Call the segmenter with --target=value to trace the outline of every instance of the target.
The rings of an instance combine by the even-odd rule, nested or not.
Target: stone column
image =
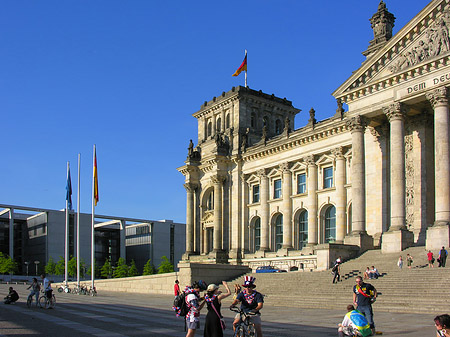
[[[218,175],[216,176],[212,176],[212,180],[214,187],[214,218],[213,222],[214,224],[213,251],[216,252],[222,251],[222,195],[223,183],[225,179],[222,176]]]
[[[186,251],[185,253],[186,257],[194,253],[194,219],[195,209],[194,211],[195,204],[194,199],[195,195],[195,191],[197,187],[197,185],[193,183],[185,183],[184,186],[187,192],[186,220]]]
[[[268,202],[269,198],[269,180],[266,174],[265,170],[261,170],[257,172],[260,177],[260,184],[261,188],[260,193],[261,217],[261,238],[260,251],[269,251],[269,206]]]
[[[292,189],[292,174],[289,169],[289,165],[287,162],[280,165],[280,170],[282,171],[283,177],[282,195],[283,197],[282,207],[283,219],[283,242],[282,249],[293,249],[292,242],[292,205],[291,199]]]
[[[15,209],[11,208],[9,210],[9,257],[12,259],[14,259],[14,210]]]
[[[405,196],[406,198],[405,189],[405,160],[404,131],[404,125],[405,111],[403,106],[399,103],[394,103],[382,109],[388,118],[390,125],[390,199],[391,203],[390,208],[390,231],[402,229],[406,229],[405,222]]]
[[[343,154],[343,147],[338,147],[340,148],[333,149],[332,153],[334,156],[336,164],[335,177],[336,199],[336,242],[340,243],[344,243],[344,238],[346,234],[346,193],[345,186],[346,178],[345,166],[346,162],[345,158]]]
[[[356,116],[347,121],[347,126],[350,128],[352,137],[352,165],[351,169],[352,177],[352,235],[358,235],[366,232],[365,223],[365,161],[364,138],[364,134],[366,123],[362,116]]]
[[[435,158],[434,162],[435,166],[435,225],[450,223],[450,153],[449,144],[449,110],[447,94],[447,89],[443,87],[427,94],[427,99],[429,99],[434,109],[434,152]]]
[[[120,223],[120,257],[126,260],[126,222],[125,220],[121,220]],[[151,235],[151,233],[148,234]]]
[[[307,184],[308,198],[307,196],[308,217],[308,245],[316,245],[318,242],[318,225],[317,220],[318,218],[317,213],[318,209],[316,191],[317,193],[318,175],[318,171],[314,156],[310,155],[303,160],[307,163],[308,171]]]
[[[449,126],[449,105],[447,88],[441,87],[426,94],[426,97],[430,102],[434,110],[434,156],[435,190],[435,219],[434,226],[427,230],[426,250],[439,249],[443,246],[448,247],[450,244],[450,231],[449,227],[450,221],[450,150],[449,139],[450,135]]]

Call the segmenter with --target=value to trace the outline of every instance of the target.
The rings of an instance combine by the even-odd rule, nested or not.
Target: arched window
[[[227,129],[230,128],[230,114],[227,114],[226,117],[226,127]]]
[[[336,238],[336,214],[335,207],[331,206],[326,209],[325,214],[325,222],[324,227],[325,239],[325,243],[329,243],[330,241],[334,241]]]
[[[211,121],[208,121],[207,126],[207,137],[210,137],[212,134],[212,125]]]
[[[308,242],[308,211],[304,210],[305,211],[302,211],[299,217],[298,230],[298,249],[300,250],[306,246]]]
[[[254,225],[254,251],[256,251],[260,249],[261,239],[261,223],[260,218],[257,218]]]
[[[275,123],[275,134],[278,135],[282,133],[282,124],[281,120],[277,119]]]
[[[283,244],[283,215],[281,214],[279,214],[276,219],[275,222],[275,250],[281,249]]]
[[[214,193],[212,190],[208,196],[206,207],[207,210],[213,210],[214,208]]]
[[[268,129],[269,129],[269,121],[267,116],[266,115],[263,119],[263,126],[267,127],[265,128]]]
[[[222,124],[220,116],[217,120],[216,125],[216,132],[219,133],[221,132],[221,122]]]

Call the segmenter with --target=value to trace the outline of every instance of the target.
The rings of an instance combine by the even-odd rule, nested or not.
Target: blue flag
[[[67,184],[66,187],[66,200],[68,203],[68,207],[70,211],[72,208],[72,198],[71,200],[72,192],[71,179],[70,172],[70,168],[68,168]]]

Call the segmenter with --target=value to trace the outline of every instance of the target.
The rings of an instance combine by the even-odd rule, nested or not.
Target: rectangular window
[[[252,189],[252,202],[254,203],[258,203],[260,200],[260,196],[259,185],[254,185]]]
[[[324,176],[323,183],[323,187],[324,189],[333,187],[333,167],[328,167],[323,169],[323,178]]]
[[[273,198],[276,199],[281,198],[282,188],[282,184],[281,179],[278,179],[274,181],[274,194]]]
[[[307,193],[306,192],[306,174],[304,173],[297,175],[297,194]]]

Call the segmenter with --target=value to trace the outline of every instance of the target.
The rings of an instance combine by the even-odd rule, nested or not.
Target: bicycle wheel
[[[39,304],[41,308],[43,308],[47,309],[49,305],[49,302],[46,296],[44,295],[39,298]]]
[[[55,295],[52,295],[52,298],[48,301],[49,305],[50,308],[54,308],[54,307],[56,303],[56,299]]]
[[[57,291],[58,289],[58,292],[62,293],[60,292],[63,292],[64,289],[62,287],[58,287]]]
[[[32,304],[32,297],[30,294],[27,299],[27,307],[30,308]]]
[[[233,336],[236,337],[245,337],[246,335],[245,336],[245,331],[243,326],[239,325],[238,327],[237,325],[235,332]]]
[[[254,325],[253,324],[249,324],[251,325],[248,325],[247,330],[247,336],[252,337],[256,336],[255,329]]]
[[[89,295],[92,296],[96,296],[97,294],[96,290],[90,289],[89,291]]]
[[[72,291],[73,294],[78,294],[79,292],[79,288],[77,287],[75,287]]]

